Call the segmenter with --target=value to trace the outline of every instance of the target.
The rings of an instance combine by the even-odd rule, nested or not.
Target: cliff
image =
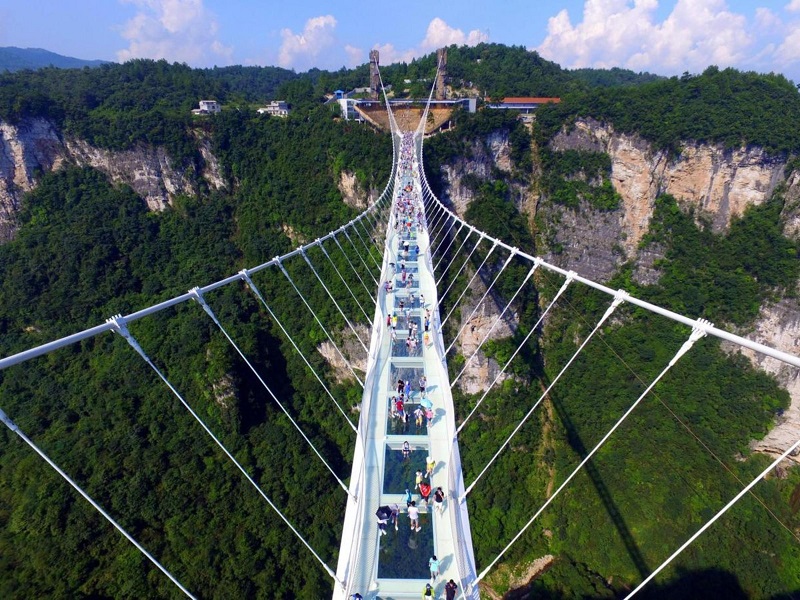
[[[654,148],[640,136],[617,133],[612,126],[589,119],[580,119],[569,129],[564,129],[552,139],[550,149],[557,152],[572,149],[607,153],[611,159],[611,183],[621,198],[620,208],[612,211],[598,211],[583,202],[577,210],[552,203],[540,196],[536,201],[535,212],[540,231],[538,253],[549,261],[598,281],[608,281],[624,263],[633,263],[633,278],[639,284],[654,284],[661,275],[655,266],[665,250],[656,244],[642,244],[649,229],[656,198],[662,194],[672,194],[683,206],[692,206],[720,233],[728,228],[732,219],[743,214],[746,207],[766,202],[780,184],[785,184],[784,235],[794,239],[800,237],[800,173],[795,172],[785,179],[786,158],[768,155],[763,149],[751,146],[729,149],[717,144],[686,142],[677,156]],[[443,196],[462,217],[475,196],[463,179],[469,174],[489,180],[497,170],[511,171],[508,141],[502,134],[493,133],[481,141],[472,141],[468,157],[460,157],[442,166],[445,189]],[[761,440],[752,442],[753,449],[771,454],[780,453],[800,436],[800,376],[797,369],[727,344],[726,351],[743,353],[755,365],[773,375],[791,395],[791,407],[777,418],[776,426]],[[756,321],[738,334],[794,354],[800,354],[800,302],[793,297],[763,306]],[[470,391],[483,389],[497,369],[480,354],[465,376]],[[465,332],[459,340],[462,352],[469,357],[471,337]],[[523,199],[531,192],[514,183],[512,196]],[[508,335],[511,328],[505,327],[492,333],[492,339]]]
[[[652,265],[653,257],[644,255],[653,249],[640,249],[640,243],[648,230],[657,196],[670,193],[680,202],[693,205],[710,220],[715,231],[725,231],[733,218],[742,214],[747,206],[762,204],[784,179],[786,159],[773,157],[757,146],[727,149],[720,145],[686,142],[677,156],[655,149],[642,137],[615,132],[612,126],[589,119],[578,119],[572,128],[562,130],[551,142],[551,150],[558,151],[572,149],[607,153],[611,159],[611,183],[623,200],[619,210],[608,212],[595,211],[586,206],[577,211],[550,204],[540,206],[546,223],[558,223],[557,231],[551,231],[547,258],[563,266],[568,265],[581,274],[600,281],[607,280],[621,264],[630,260],[646,263],[643,269],[634,275],[642,283],[652,283],[652,273],[647,273],[647,265]]]
[[[193,166],[187,167],[176,166],[163,148],[139,146],[131,150],[115,151],[94,147],[83,140],[62,135],[51,122],[40,118],[25,120],[18,125],[0,121],[0,242],[12,239],[15,228],[15,217],[22,195],[35,187],[37,174],[61,168],[66,165],[90,166],[106,174],[112,182],[127,184],[141,196],[151,210],[162,210],[178,195],[195,195],[198,189]],[[202,176],[213,189],[225,188],[226,184],[221,176],[218,162],[211,151],[208,140],[200,139],[198,145],[203,161]]]

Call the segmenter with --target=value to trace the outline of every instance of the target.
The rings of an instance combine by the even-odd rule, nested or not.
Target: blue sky
[[[0,46],[39,47],[78,58],[123,61],[135,57],[160,58],[201,66],[240,64],[281,66],[303,71],[311,67],[333,69],[363,64],[371,47],[380,49],[382,64],[414,58],[447,44],[473,44],[484,41],[525,46],[566,67],[622,67],[668,75],[701,71],[710,64],[750,70],[780,72],[800,82],[800,0],[537,0],[507,0],[502,4],[485,0],[464,0],[447,4],[420,0],[386,3],[358,0],[335,3],[310,0],[256,2],[249,0],[4,0],[0,4]]]

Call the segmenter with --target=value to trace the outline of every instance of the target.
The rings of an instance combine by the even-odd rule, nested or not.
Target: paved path
[[[398,223],[399,213],[395,207],[388,229],[383,264],[382,281],[392,281],[392,292],[381,286],[373,329],[356,453],[349,489],[358,500],[350,499],[344,523],[337,577],[345,583],[345,590],[338,585],[333,597],[341,600],[358,591],[365,599],[419,599],[429,579],[428,562],[434,553],[441,561],[441,576],[433,583],[437,598],[443,598],[445,582],[452,579],[469,592],[475,573],[466,503],[459,504],[457,499],[464,487],[457,446],[454,442],[453,408],[441,337],[435,326],[439,321],[437,306],[438,301],[427,233],[422,225],[407,229]],[[428,379],[427,397],[433,404],[434,417],[431,425],[417,429],[412,415],[407,423],[391,414],[390,399],[397,395],[396,384],[398,378],[412,381],[411,410],[417,407],[420,397],[418,382],[423,373]],[[418,197],[420,187],[416,159],[410,159],[408,138],[400,158],[403,168],[398,169],[397,189],[401,204],[414,204],[414,214],[423,207]],[[432,504],[426,508],[415,488],[415,470],[424,471],[428,455],[437,462],[430,480],[432,491],[441,486],[446,495],[443,512],[437,514]],[[375,511],[381,506],[399,505],[402,511],[396,525],[389,524],[386,535],[380,535]],[[411,531],[404,492],[408,487],[422,512],[420,531]],[[405,309],[410,306],[409,320],[418,322],[417,338],[420,342],[416,351],[409,351],[404,343],[409,333]],[[403,287],[400,266],[404,261],[406,274],[413,275],[415,284],[410,288]],[[432,312],[428,343],[424,343],[424,321],[426,308]],[[414,451],[407,459],[403,458],[402,445],[406,440]],[[393,315],[398,317],[394,337],[386,319]],[[409,242],[410,252],[406,255],[402,249],[404,240]],[[472,590],[463,597],[477,598],[477,592]],[[420,293],[425,297],[425,307],[419,305]]]

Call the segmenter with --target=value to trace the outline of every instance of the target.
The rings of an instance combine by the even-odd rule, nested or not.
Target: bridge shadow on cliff
[[[590,459],[583,468],[589,478],[612,522],[617,530],[631,560],[640,576],[644,578],[651,572],[618,507],[594,462]],[[556,395],[550,395],[549,398],[566,431],[568,442],[582,459],[587,455],[589,451],[578,434],[573,422],[564,406]],[[542,385],[547,387],[550,382],[542,380]]]
[[[694,571],[679,571],[677,578],[662,584],[651,582],[636,595],[636,599],[649,600],[747,600],[751,598],[740,584],[736,575],[721,569],[705,569]],[[586,600],[617,599],[625,598],[633,588],[619,589],[613,590],[608,588],[594,592],[588,592],[572,589],[565,592],[558,588],[564,588],[564,583],[545,579],[532,581],[528,586],[513,591],[503,596],[503,600],[563,600],[581,598]],[[767,600],[788,600],[799,597],[800,592],[796,591],[769,597]]]

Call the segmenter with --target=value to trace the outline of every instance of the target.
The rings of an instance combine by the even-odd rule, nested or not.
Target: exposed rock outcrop
[[[468,394],[474,394],[482,392],[499,376],[502,367],[493,358],[488,358],[482,350],[477,349],[486,336],[492,340],[510,337],[516,330],[519,316],[511,309],[507,310],[502,319],[498,321],[503,309],[493,297],[491,293],[482,298],[486,292],[486,285],[477,276],[470,285],[470,289],[461,304],[459,328],[458,346],[462,355],[468,360],[463,374],[457,384],[462,391]],[[500,384],[511,376],[503,373],[496,383]]]
[[[698,207],[702,212],[710,217],[715,230],[721,231],[728,227],[732,218],[741,215],[747,206],[760,204],[770,197],[776,187],[783,179],[787,159],[768,155],[762,148],[749,146],[729,150],[718,144],[705,144],[686,142],[678,156],[671,156],[665,151],[655,149],[641,136],[618,133],[610,126],[591,119],[579,119],[571,129],[560,132],[550,143],[555,151],[574,149],[604,152],[611,156],[612,168],[611,178],[614,189],[622,196],[623,205],[616,216],[620,219],[620,231],[626,235],[617,237],[626,258],[633,258],[638,245],[647,231],[657,195],[666,193]]]
[[[195,191],[193,184],[182,170],[175,169],[170,158],[162,147],[139,147],[133,150],[115,151],[93,147],[83,140],[67,139],[64,147],[66,151],[63,158],[80,166],[90,166],[99,170],[106,174],[112,182],[128,184],[136,193],[144,199],[151,210],[163,210],[177,194],[194,195]]]
[[[375,189],[365,190],[359,182],[355,173],[346,170],[342,170],[339,177],[338,188],[342,195],[343,200],[345,204],[358,210],[364,210],[377,199],[377,193]]]
[[[337,348],[329,341],[325,341],[318,345],[317,349],[333,369],[336,381],[340,383],[354,380],[352,373],[348,367],[348,362],[356,371],[366,372],[367,355],[351,330],[348,328],[333,334],[341,340]],[[370,341],[370,329],[362,324],[354,324],[354,328],[359,338],[364,344],[368,345]]]
[[[144,199],[151,210],[162,210],[178,195],[196,195],[193,173],[194,165],[185,169],[175,165],[163,148],[142,145],[130,150],[118,151],[96,148],[84,140],[62,136],[50,121],[40,118],[25,120],[18,124],[0,123],[0,242],[13,238],[16,214],[22,195],[35,187],[37,174],[61,168],[66,165],[89,166],[104,172],[112,182],[127,184]],[[214,189],[226,187],[217,160],[212,153],[208,140],[201,139],[198,144],[204,164],[202,175]]]
[[[754,365],[775,376],[778,382],[789,392],[791,399],[790,407],[776,418],[775,426],[763,439],[753,441],[751,446],[754,450],[774,455],[780,454],[797,441],[800,436],[800,370],[785,363],[733,344],[726,343],[722,346],[729,352],[740,352],[749,358]],[[752,331],[741,332],[746,338],[800,357],[800,307],[795,299],[786,299],[777,303],[763,306]],[[800,463],[800,457],[796,456],[792,459]]]
[[[459,216],[463,217],[469,205],[474,199],[474,193],[464,181],[465,176],[469,174],[481,179],[488,179],[495,169],[510,171],[512,167],[510,155],[510,145],[507,133],[503,132],[494,132],[481,141],[474,141],[466,155],[457,159],[452,163],[442,165],[442,170],[445,187],[444,199]]]

